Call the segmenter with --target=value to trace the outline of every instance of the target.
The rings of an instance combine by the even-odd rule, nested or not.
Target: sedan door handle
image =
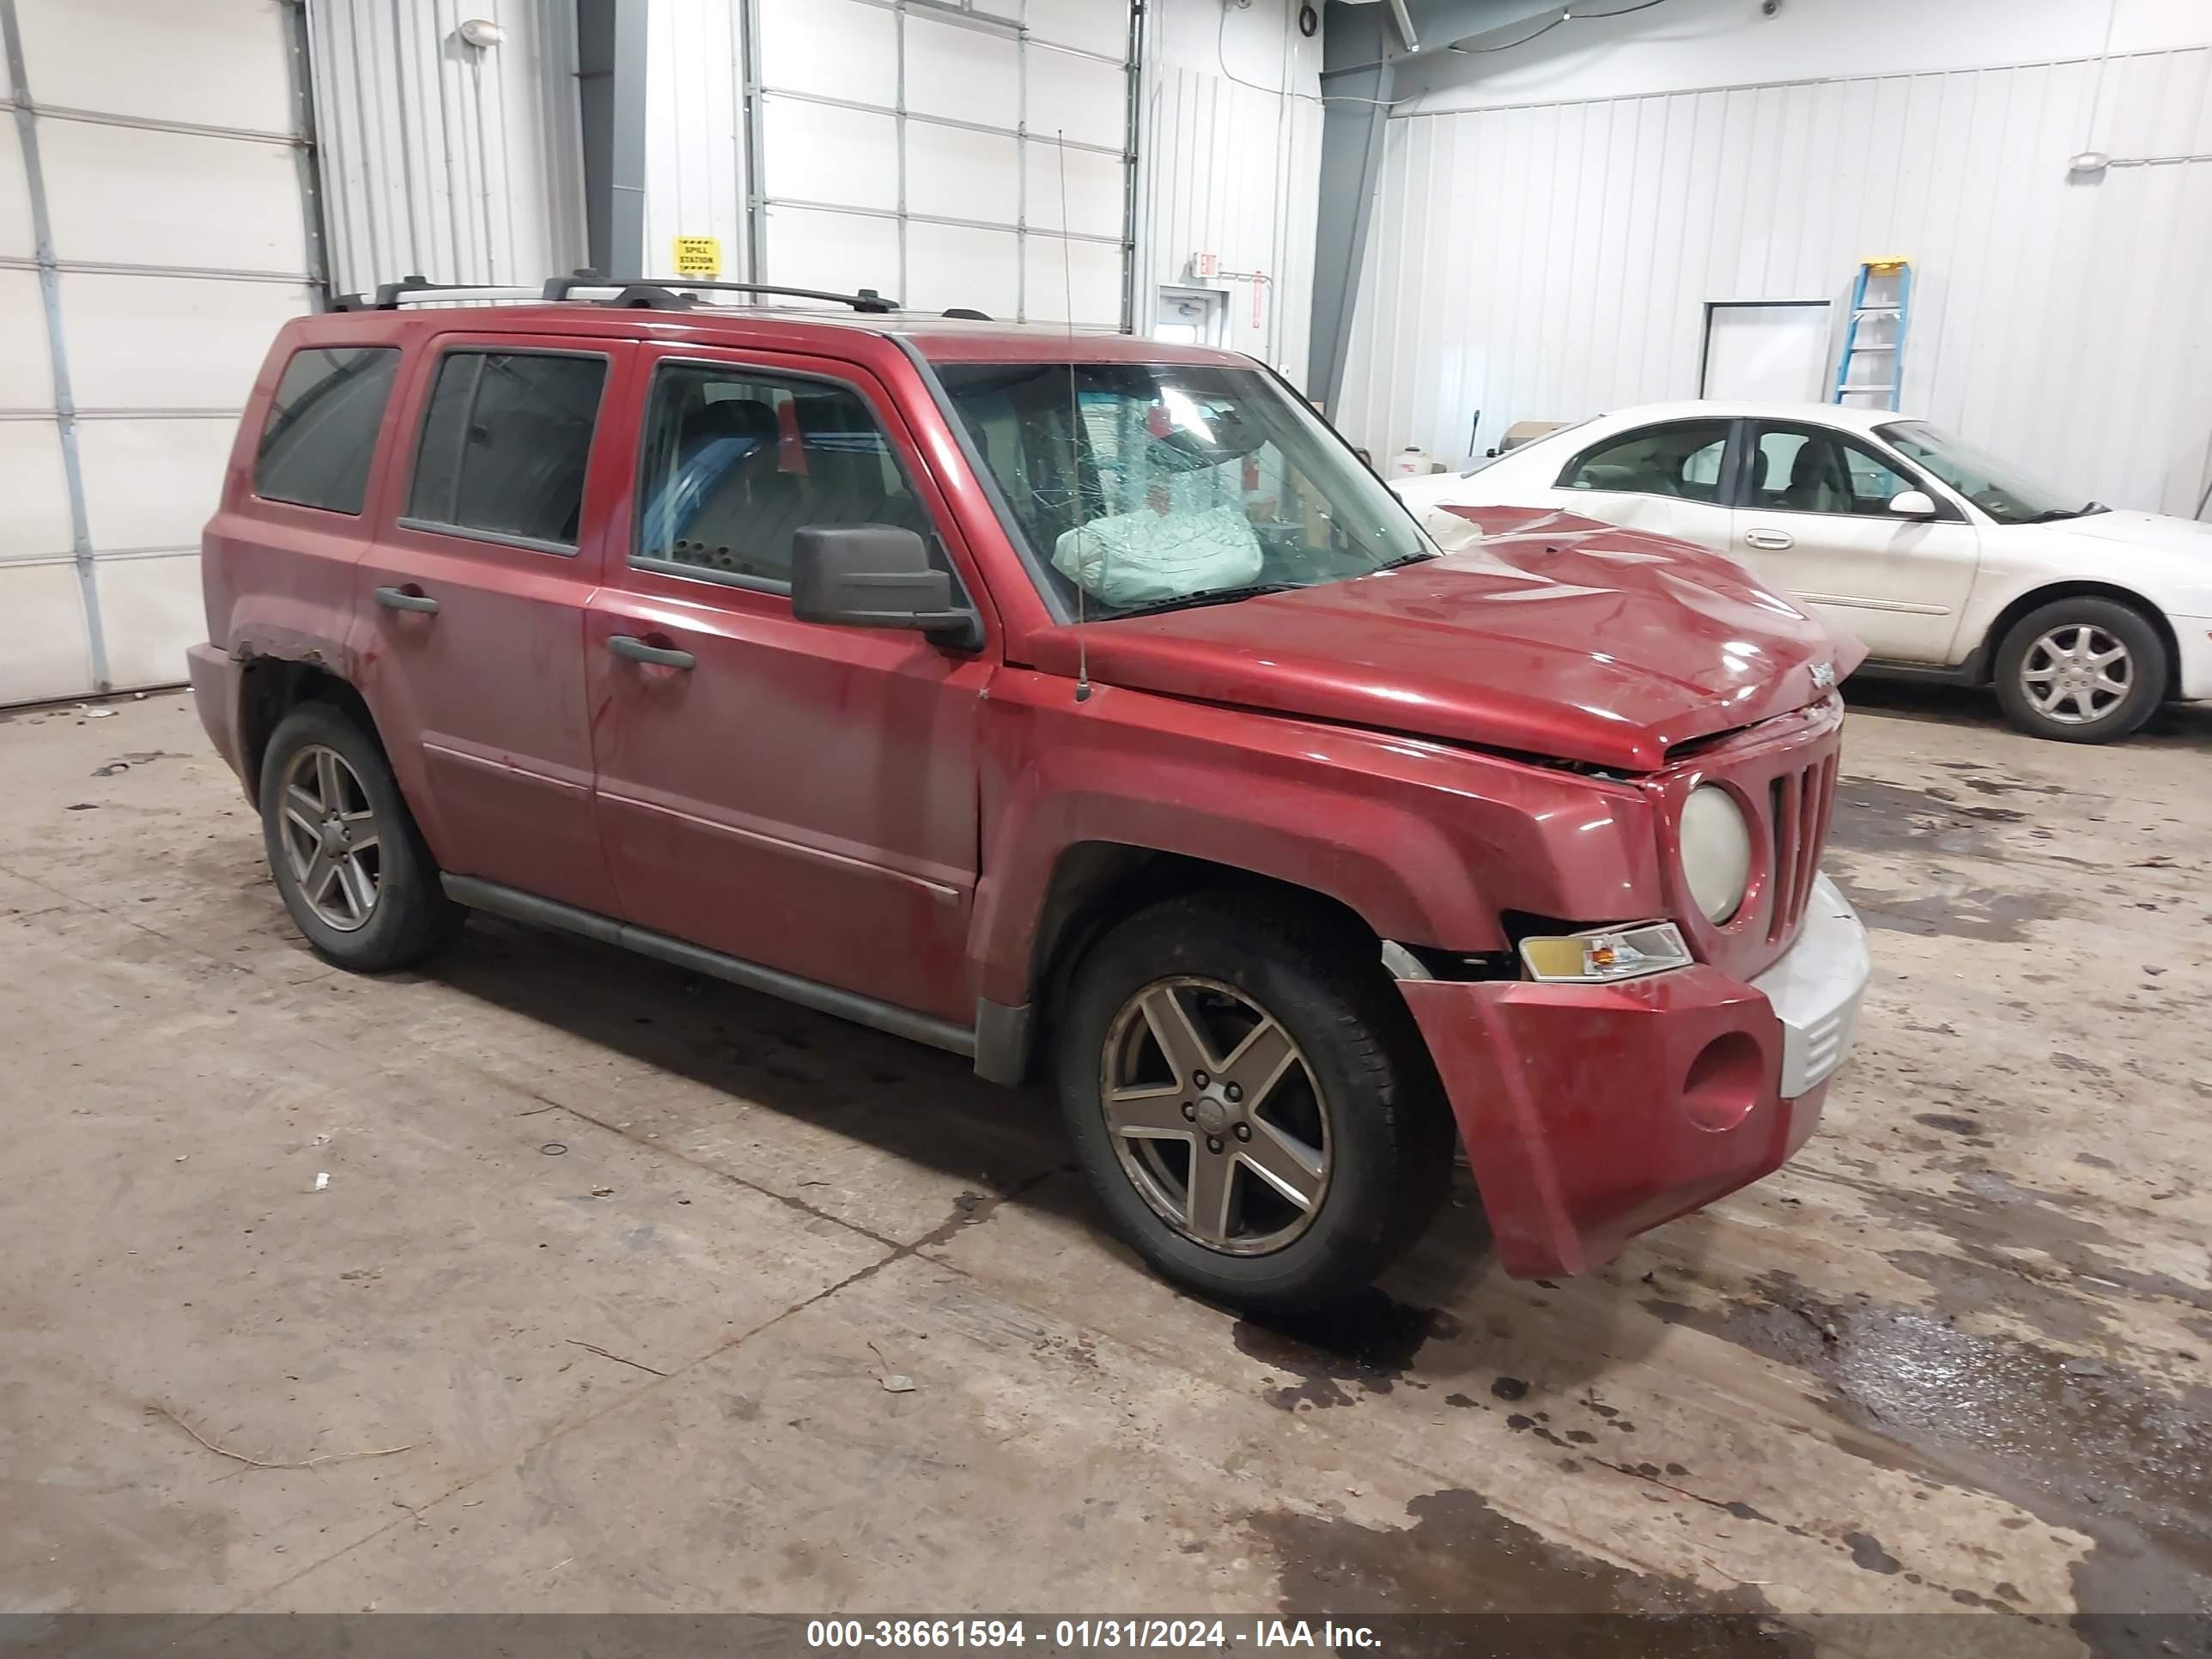
[[[1785,532],[1766,528],[1754,528],[1744,532],[1744,541],[1750,546],[1765,550],[1778,550],[1787,549],[1794,544],[1794,538]]]
[[[438,600],[426,595],[410,585],[407,587],[380,586],[374,590],[374,597],[378,604],[386,609],[435,615],[440,608]]]
[[[628,660],[684,670],[692,669],[696,660],[693,653],[682,650],[657,647],[633,636],[616,635],[607,637],[606,646],[613,654]]]

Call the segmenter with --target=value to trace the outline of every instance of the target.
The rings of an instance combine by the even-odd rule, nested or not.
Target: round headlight
[[[1685,804],[1680,823],[1680,851],[1684,873],[1692,897],[1704,915],[1716,924],[1726,922],[1741,905],[1751,875],[1752,844],[1749,825],[1733,797],[1722,787],[1708,785],[1694,789]]]

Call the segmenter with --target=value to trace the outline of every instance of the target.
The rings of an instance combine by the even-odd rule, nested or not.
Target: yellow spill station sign
[[[673,239],[674,270],[678,276],[718,278],[721,270],[721,251],[719,238],[701,236],[679,236]]]

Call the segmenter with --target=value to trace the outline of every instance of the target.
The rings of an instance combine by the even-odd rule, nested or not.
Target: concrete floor
[[[481,920],[434,971],[374,981],[332,971],[305,951],[264,877],[258,826],[179,696],[0,718],[0,1052],[7,1056],[0,1243],[0,1610],[1100,1610],[1768,1609],[1797,1626],[1811,1614],[1994,1608],[1995,1650],[2082,1651],[2075,1609],[2186,1612],[2212,1606],[2212,1189],[2208,1191],[2212,719],[2173,714],[2125,748],[2082,750],[2014,737],[1977,697],[1859,688],[1830,864],[1876,928],[1879,981],[1822,1133],[1779,1177],[1648,1237],[1595,1280],[1516,1285],[1488,1271],[1464,1209],[1375,1300],[1305,1340],[1176,1297],[1103,1237],[1043,1099],[978,1085],[954,1059],[569,939]]]

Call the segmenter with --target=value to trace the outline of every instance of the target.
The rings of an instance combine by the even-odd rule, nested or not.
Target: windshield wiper
[[[1114,613],[1115,619],[1167,611],[1227,603],[1260,596],[1297,589],[1310,585],[1298,582],[1277,581],[1249,584],[1203,590],[1188,594],[1170,597],[1123,609]]]
[[[2053,508],[2032,517],[2021,522],[2032,525],[2065,520],[2110,511],[2104,504],[2093,500],[2078,509]]]
[[[1386,562],[1376,568],[1372,574],[1399,568],[1413,563],[1428,562],[1444,556],[1442,552],[1417,550]]]

